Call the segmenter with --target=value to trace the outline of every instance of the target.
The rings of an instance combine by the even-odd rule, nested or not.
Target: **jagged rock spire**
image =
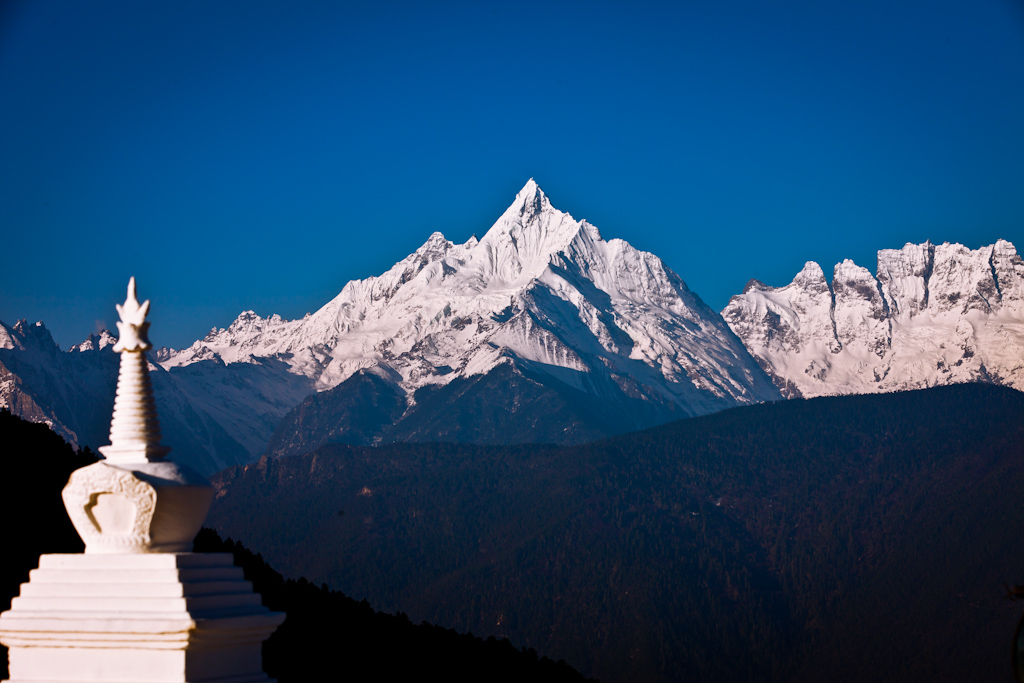
[[[129,282],[125,304],[115,306],[121,319],[117,324],[120,337],[113,350],[121,354],[118,382],[110,432],[111,444],[99,449],[111,464],[162,460],[170,449],[160,445],[161,435],[145,351],[151,348],[147,335],[150,323],[145,320],[151,303],[147,300],[140,305],[137,299],[135,280],[133,276]]]

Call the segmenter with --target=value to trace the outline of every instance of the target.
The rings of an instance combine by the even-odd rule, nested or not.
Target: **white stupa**
[[[134,278],[130,279],[126,304],[118,305],[120,338],[113,350],[122,354],[110,436],[111,444],[99,449],[107,459],[73,472],[62,494],[68,514],[86,545],[85,554],[44,554],[6,613],[0,614],[0,641],[9,648],[10,683],[80,683],[102,681],[125,683],[252,683],[269,681],[261,665],[261,644],[285,618],[266,609],[229,554],[199,554],[190,552],[193,540],[207,513],[214,493],[208,481],[193,470],[165,459],[169,449],[160,445],[160,429],[145,353],[151,346],[147,338],[149,301],[137,303]]]

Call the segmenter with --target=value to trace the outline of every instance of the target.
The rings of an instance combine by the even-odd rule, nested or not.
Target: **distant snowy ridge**
[[[173,447],[173,457],[207,474],[231,465],[248,462],[261,453],[280,418],[313,389],[311,382],[290,372],[285,364],[260,358],[249,364],[230,368],[219,361],[198,362],[189,367],[166,370],[150,362],[150,374],[157,398],[164,444]],[[10,327],[0,321],[0,406],[26,419],[47,424],[72,445],[96,447],[107,444],[118,369],[118,356],[111,350],[116,339],[105,330],[62,352],[43,324],[21,321]]]
[[[304,319],[291,321],[244,312],[227,329],[215,330],[185,350],[161,352],[159,363],[169,369],[215,358],[230,365],[270,357],[288,364],[293,372],[312,379],[319,390],[333,388],[364,369],[396,385],[411,403],[418,389],[488,373],[503,363],[528,363],[533,370],[586,393],[600,393],[598,374],[639,398],[671,403],[690,415],[777,398],[778,392],[721,319],[653,254],[639,251],[620,239],[605,241],[595,227],[556,209],[532,178],[482,239],[455,245],[436,231],[421,247],[380,276],[349,282],[335,299]]]
[[[36,379],[31,371],[27,372],[22,361],[26,356],[35,358],[41,341],[51,340],[49,333],[41,323],[31,325],[22,319],[12,327],[0,322],[0,408],[5,408],[25,419],[45,424],[69,443],[77,447],[79,440],[77,433],[62,421],[36,393],[22,375],[26,375],[29,382]]]
[[[786,396],[811,396],[903,390],[960,382],[983,381],[1024,389],[1024,263],[1011,242],[1003,241],[973,251],[959,244],[922,244],[878,251],[877,276],[847,260],[835,266],[831,284],[817,264],[810,261],[788,286],[775,288],[752,280],[742,294],[733,297],[721,314]]]
[[[617,239],[604,240],[596,227],[556,209],[532,179],[482,238],[456,245],[438,233],[382,275],[350,282],[323,308],[296,321],[244,312],[225,329],[216,329],[184,350],[162,349],[149,354],[165,441],[180,459],[207,473],[272,452],[275,456],[304,451],[331,440],[355,443],[444,440],[483,443],[544,442],[573,443],[734,406],[787,397],[902,390],[955,382],[986,381],[1024,389],[1024,263],[1009,241],[972,251],[960,245],[914,245],[879,252],[877,277],[847,260],[836,266],[830,282],[817,264],[808,263],[789,286],[774,288],[753,280],[719,315],[710,309],[659,258]],[[105,445],[117,372],[112,336],[104,331],[62,353],[41,323],[0,324],[0,406],[51,426],[71,442]]]

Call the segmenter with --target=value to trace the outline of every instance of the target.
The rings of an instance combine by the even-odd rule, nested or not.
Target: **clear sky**
[[[246,309],[296,318],[323,305],[349,280],[378,274],[419,246],[436,229],[458,243],[489,228],[529,177],[535,177],[557,207],[659,256],[717,311],[752,278],[785,285],[808,259],[826,268],[847,257],[875,271],[875,250],[931,239],[978,247],[1004,237],[1024,251],[1024,4],[1019,0],[712,1],[659,3],[307,2],[1,0],[0,11],[0,321],[43,320],[64,348],[113,321],[129,275],[137,275],[140,295],[154,300],[152,341],[180,348]]]

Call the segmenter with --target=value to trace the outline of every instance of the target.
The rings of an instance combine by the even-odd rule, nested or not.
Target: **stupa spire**
[[[144,352],[152,347],[147,336],[150,323],[145,320],[151,306],[148,300],[140,305],[137,299],[135,277],[129,279],[126,301],[115,306],[120,318],[117,324],[119,339],[113,350],[121,354],[117,388],[110,433],[110,444],[99,449],[110,464],[125,463],[152,462],[162,460],[170,449],[160,445],[161,436],[158,416],[149,375],[148,360]]]

